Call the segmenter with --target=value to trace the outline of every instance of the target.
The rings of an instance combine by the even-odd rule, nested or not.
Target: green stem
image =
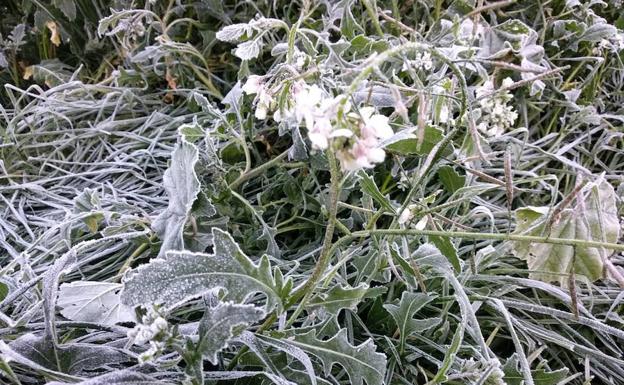
[[[338,239],[333,245],[329,253],[330,255],[334,253],[339,246],[346,242],[357,238],[375,235],[393,235],[416,236],[437,236],[449,238],[455,238],[481,240],[513,241],[543,243],[570,246],[599,247],[616,251],[624,251],[624,244],[577,239],[559,238],[537,236],[502,233],[457,232],[438,231],[434,230],[398,229],[376,229],[374,230],[365,230],[353,232],[349,235],[344,236]]]
[[[297,303],[307,292],[311,292],[319,281],[329,262],[332,256],[332,250],[334,250],[332,243],[336,221],[340,181],[340,174],[335,156],[330,148],[327,152],[331,176],[331,182],[329,194],[329,216],[324,238],[318,262],[312,274],[303,286],[295,292],[285,307],[287,309]],[[302,301],[299,306],[300,308],[304,306],[306,302]],[[353,235],[348,235],[345,237],[350,237]]]
[[[230,189],[235,190],[243,183],[248,180],[260,175],[267,170],[282,161],[288,155],[288,151],[285,151],[280,154],[274,158],[267,162],[257,167],[242,174],[233,182],[229,185]]]

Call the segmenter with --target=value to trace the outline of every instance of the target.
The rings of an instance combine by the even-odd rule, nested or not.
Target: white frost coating
[[[201,351],[204,358],[208,359],[211,363],[216,365],[218,362],[217,354],[229,345],[229,341],[234,337],[234,328],[239,326],[252,324],[263,318],[266,314],[262,309],[253,305],[243,304],[235,304],[231,302],[221,302],[217,306],[207,308],[203,318],[200,323],[199,330],[200,339],[199,342],[199,351]]]
[[[299,335],[295,335],[293,339],[283,340],[285,342],[291,344],[316,357],[321,361],[325,375],[329,375],[334,364],[339,364],[345,371],[348,375],[352,385],[362,385],[364,381],[369,385],[379,385],[383,384],[386,370],[386,355],[376,352],[376,347],[371,338],[357,346],[351,345],[347,339],[347,329],[342,329],[333,337],[328,340],[324,341],[317,339],[316,334],[316,330],[313,329],[307,333]]]
[[[413,293],[404,291],[398,305],[390,304],[384,304],[383,306],[390,314],[395,321],[399,329],[400,341],[400,346],[403,347],[408,336],[414,333],[421,333],[437,325],[441,322],[441,318],[437,317],[433,318],[419,319],[413,318],[416,313],[436,297],[421,293]]]
[[[227,291],[224,299],[242,303],[254,293],[260,292],[266,295],[267,299],[265,310],[270,311],[276,306],[281,307],[281,302],[268,258],[264,255],[256,265],[248,258],[228,233],[213,227],[214,254],[196,253],[185,251],[168,251],[164,258],[158,258],[130,272],[124,279],[124,287],[121,294],[122,303],[131,306],[160,303],[168,307],[173,307],[214,290],[223,289]]]
[[[61,309],[61,314],[72,321],[93,322],[105,325],[112,325],[121,322],[128,322],[134,320],[132,309],[122,304],[121,304],[119,292],[122,288],[122,284],[92,281],[78,281],[61,284],[57,304]]]
[[[198,151],[195,145],[183,140],[175,148],[172,154],[171,164],[164,174],[164,186],[169,198],[169,206],[152,222],[152,228],[162,241],[159,257],[163,257],[166,251],[182,249],[184,245],[183,240],[183,229],[190,211],[200,189],[200,183],[194,169],[198,159]]]

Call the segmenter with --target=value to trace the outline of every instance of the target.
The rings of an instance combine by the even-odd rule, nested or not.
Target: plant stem
[[[335,156],[330,148],[327,152],[331,175],[329,197],[329,216],[324,238],[318,262],[312,274],[303,286],[295,292],[289,301],[286,305],[286,309],[292,306],[300,300],[307,292],[311,292],[320,279],[328,264],[332,256],[332,252],[333,248],[332,243],[336,221],[340,181],[340,174]],[[302,301],[298,307],[302,307],[306,304]],[[347,235],[348,238],[353,235]]]
[[[304,298],[294,313],[296,314],[304,307],[307,299],[306,293],[311,292],[319,281],[331,258],[335,250],[334,246],[332,242],[335,226],[337,213],[340,182],[340,174],[335,156],[331,149],[326,152],[328,157],[331,177],[330,180],[329,203],[329,216],[324,238],[319,258],[312,274],[302,287],[294,293],[285,305],[283,310],[286,311],[300,300]],[[260,333],[268,329],[277,319],[277,312],[273,312],[255,332]],[[244,346],[233,358],[228,365],[228,370],[232,370],[235,366],[240,356],[249,350]],[[261,167],[266,166],[269,162],[251,171],[256,170]],[[346,236],[339,239],[351,238],[351,236]]]
[[[229,185],[230,189],[235,190],[243,183],[248,180],[253,178],[261,174],[267,170],[280,162],[288,155],[288,151],[284,151],[276,157],[265,163],[240,175],[236,180]]]
[[[571,246],[599,247],[616,251],[624,251],[624,244],[577,239],[557,238],[526,235],[501,233],[458,232],[453,232],[429,230],[401,229],[375,229],[373,230],[365,230],[353,232],[349,235],[344,236],[340,238],[333,244],[329,254],[333,254],[340,245],[346,242],[357,238],[375,235],[393,235],[416,236],[437,236],[449,238],[456,238],[482,240],[489,240],[512,241],[543,243]]]

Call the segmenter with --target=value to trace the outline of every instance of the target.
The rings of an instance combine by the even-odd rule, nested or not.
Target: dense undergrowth
[[[0,382],[10,384],[395,384],[624,384],[624,246],[621,242],[624,154],[622,99],[624,18],[620,1],[381,1],[238,1],[22,0],[0,4],[0,103]]]

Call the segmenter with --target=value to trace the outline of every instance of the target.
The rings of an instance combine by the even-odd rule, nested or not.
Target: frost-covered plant
[[[621,10],[601,1],[352,1],[251,2],[113,1],[109,10],[79,1],[56,0],[51,3],[23,1],[24,7],[0,7],[15,19],[0,24],[3,76],[14,83],[4,88],[0,132],[0,383],[35,384],[326,384],[384,385],[397,384],[553,384],[624,383],[622,289],[624,282],[621,236],[624,188],[619,171],[624,164],[622,112]]]

